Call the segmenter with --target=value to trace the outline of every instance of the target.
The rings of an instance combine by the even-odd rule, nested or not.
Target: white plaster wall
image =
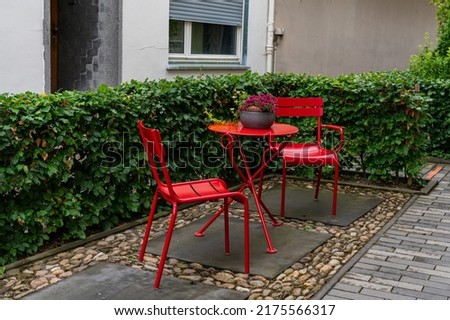
[[[122,81],[153,79],[170,78],[180,75],[207,74],[221,74],[232,73],[228,70],[215,71],[198,70],[181,71],[177,70],[167,70],[168,60],[168,40],[169,0],[124,0],[123,5],[123,18],[122,33],[123,37],[122,58]],[[247,66],[256,72],[265,72],[265,56],[264,52],[266,39],[267,8],[268,0],[250,0],[249,11],[249,32]],[[245,71],[232,71],[236,73]]]
[[[168,24],[169,4],[169,0],[135,0],[129,1],[123,1],[122,48],[122,81],[126,82],[132,79],[139,80],[164,78],[168,54]]]
[[[1,23],[0,34],[1,43],[0,48],[0,93],[19,93],[27,91],[38,92],[44,92],[44,62],[43,53],[44,49],[43,40],[43,0],[0,0],[0,19]]]
[[[265,50],[267,38],[268,5],[268,0],[249,0],[249,4],[248,43],[248,66],[250,66],[252,71],[260,73],[264,73],[266,70],[266,57]]]

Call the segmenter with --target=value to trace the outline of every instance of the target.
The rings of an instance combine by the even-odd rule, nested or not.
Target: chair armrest
[[[344,144],[344,127],[335,125],[326,124],[322,124],[322,128],[333,130],[339,132],[339,143],[337,147],[333,149],[333,151],[338,152],[341,150]]]

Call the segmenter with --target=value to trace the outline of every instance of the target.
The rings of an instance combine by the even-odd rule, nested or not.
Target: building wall
[[[43,0],[23,0],[19,1],[11,0],[0,0],[0,24],[1,22],[0,35],[1,42],[0,49],[0,93],[17,93],[27,91],[40,92],[44,92],[44,61],[43,54],[44,50],[43,39]]]
[[[122,56],[122,81],[151,79],[170,78],[181,75],[204,74],[220,74],[244,71],[216,70],[167,70],[168,60],[168,34],[169,0],[134,0],[132,1],[123,1],[122,30],[123,37]],[[249,35],[247,64],[254,72],[265,72],[265,46],[267,25],[267,0],[250,0],[249,11]]]
[[[275,67],[275,72],[289,72],[313,74],[321,74],[334,76],[346,73],[356,73],[397,69],[406,69],[411,55],[418,53],[419,45],[424,44],[424,36],[427,31],[434,41],[436,32],[435,7],[427,0],[276,0],[276,10],[275,25],[279,28],[285,28],[285,33],[280,41],[276,52]]]
[[[275,72],[293,72],[332,75],[353,72],[376,71],[407,68],[410,55],[417,53],[419,45],[424,43],[424,33],[428,31],[435,40],[435,9],[427,0],[276,0],[276,27],[285,27],[285,33],[278,45],[275,57]],[[206,70],[184,71],[167,70],[168,56],[168,22],[169,0],[127,0],[122,2],[122,39],[120,31],[120,13],[114,12],[115,19],[109,19],[108,8],[101,6],[100,19],[105,11],[107,24],[118,27],[104,39],[117,41],[117,50],[98,49],[103,54],[112,62],[105,66],[110,75],[120,81],[169,78],[179,75],[225,73],[230,71],[210,71]],[[47,0],[0,0],[0,37],[2,41],[0,48],[0,93],[6,92],[17,93],[28,91],[39,92],[49,91],[49,21]],[[263,73],[266,69],[265,49],[267,25],[267,0],[250,0],[248,52],[247,64],[253,71]],[[97,69],[99,77],[102,71],[100,62]],[[105,25],[99,23],[99,30],[103,32]],[[112,53],[118,57],[107,56]]]

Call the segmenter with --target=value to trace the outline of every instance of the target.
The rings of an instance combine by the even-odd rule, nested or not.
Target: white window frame
[[[220,63],[227,64],[241,64],[242,50],[242,26],[236,26],[236,55],[227,55],[205,54],[191,54],[192,40],[192,22],[188,21],[183,21],[184,25],[184,53],[169,53],[169,64],[197,63],[205,63],[216,64]]]

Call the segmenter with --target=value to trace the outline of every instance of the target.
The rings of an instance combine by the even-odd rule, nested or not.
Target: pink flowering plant
[[[239,109],[239,111],[243,111],[264,112],[275,112],[277,105],[277,98],[270,94],[259,93],[261,94],[251,96],[246,99],[245,100],[242,105]]]

